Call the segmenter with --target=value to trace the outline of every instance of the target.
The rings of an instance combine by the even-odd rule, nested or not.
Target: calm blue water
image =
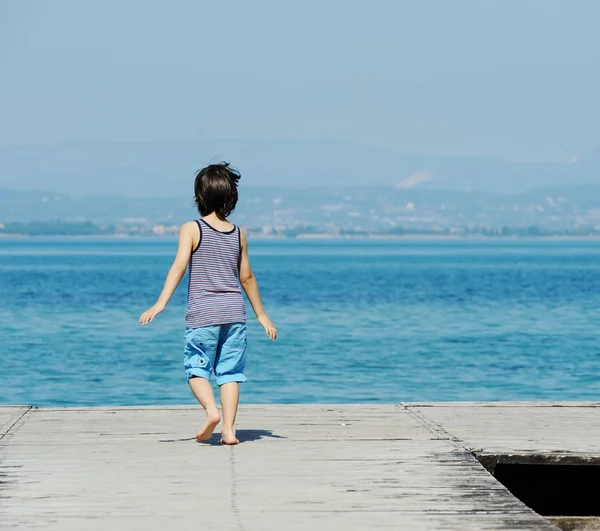
[[[242,390],[245,403],[340,402],[382,402],[440,400],[600,399],[600,242],[464,241],[252,241],[251,258],[266,307],[280,331],[280,340],[271,344],[253,320],[249,324],[249,381]],[[176,247],[175,240],[0,240],[0,403],[26,403],[36,405],[118,405],[194,403],[184,378],[182,359],[185,279],[167,310],[148,328],[137,325],[139,314],[156,300]]]

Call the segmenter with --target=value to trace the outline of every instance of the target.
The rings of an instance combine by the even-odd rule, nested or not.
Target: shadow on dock
[[[284,439],[288,438],[286,437],[274,434],[271,430],[248,429],[237,431],[237,437],[241,443],[248,442],[252,442],[260,440],[264,438]]]
[[[265,438],[286,439],[286,437],[274,434],[271,430],[251,429],[237,430],[237,437],[241,444],[249,442],[255,442]],[[196,441],[195,437],[191,437],[178,439],[165,439],[158,441],[162,443],[187,442],[193,441],[199,444],[214,446],[220,446],[219,442],[221,438],[221,433],[215,433],[211,439],[207,441]]]

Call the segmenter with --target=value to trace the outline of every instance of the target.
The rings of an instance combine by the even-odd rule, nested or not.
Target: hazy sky
[[[141,140],[219,138],[328,140],[349,141],[407,153],[492,156],[520,160],[565,160],[600,146],[600,31],[600,3],[596,0],[372,0],[232,1],[68,0],[26,1],[0,0],[0,144],[62,143],[90,140]]]

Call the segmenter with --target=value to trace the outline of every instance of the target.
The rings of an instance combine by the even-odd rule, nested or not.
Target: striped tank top
[[[239,281],[239,267],[241,252],[240,230],[236,225],[231,231],[223,232],[217,230],[203,220],[196,220],[200,233],[199,244],[193,252],[189,260],[188,309],[186,315],[186,328],[196,328],[222,324],[246,322],[246,309]]]

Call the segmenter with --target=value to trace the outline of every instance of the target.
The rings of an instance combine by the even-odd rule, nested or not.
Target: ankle
[[[220,421],[220,414],[218,410],[219,409],[209,409],[211,410],[206,410],[206,412],[207,418],[216,421]]]

